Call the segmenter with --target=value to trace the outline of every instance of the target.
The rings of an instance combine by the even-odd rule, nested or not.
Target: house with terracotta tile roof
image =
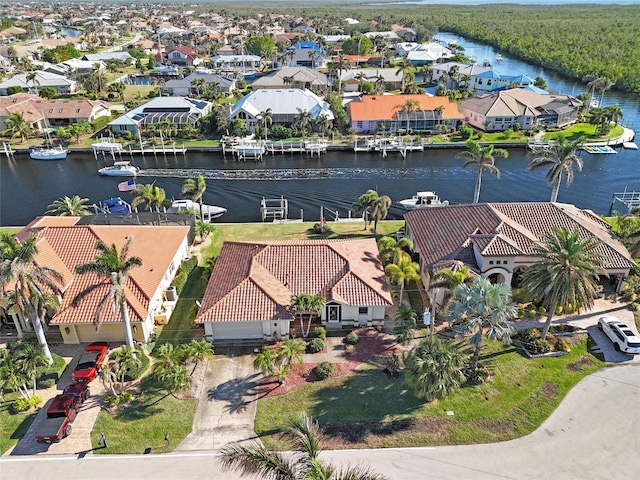
[[[494,282],[517,286],[523,270],[537,261],[533,254],[533,246],[556,228],[578,229],[582,237],[595,237],[602,242],[597,251],[606,259],[603,266],[611,278],[617,279],[616,289],[620,292],[631,269],[636,268],[636,264],[625,247],[611,231],[609,225],[589,210],[583,210],[569,204],[544,202],[519,202],[515,203],[486,203],[451,205],[417,209],[405,214],[407,236],[413,241],[415,252],[419,255],[420,272],[425,285],[429,285],[429,280],[435,272],[445,269],[458,268],[465,265],[477,274]]]
[[[283,89],[292,88],[311,89],[315,91],[325,91],[328,87],[328,83],[327,76],[324,74],[306,67],[285,67],[275,71],[271,74],[259,77],[251,85],[252,90],[267,89]]]
[[[49,322],[49,328],[57,326],[65,343],[78,343],[100,341],[119,342],[125,339],[122,321],[118,312],[109,307],[100,312],[100,328],[96,329],[94,321],[98,305],[110,287],[108,282],[83,299],[74,307],[71,302],[79,292],[100,281],[94,274],[75,274],[75,266],[92,261],[98,253],[96,246],[100,240],[109,245],[115,244],[120,250],[128,240],[133,237],[128,256],[139,256],[143,266],[132,268],[125,286],[125,290],[133,337],[136,342],[144,342],[148,340],[155,322],[165,324],[173,312],[177,299],[175,292],[170,286],[182,261],[189,256],[188,226],[86,225],[77,224],[81,217],[38,217],[17,234],[18,241],[23,240],[33,233],[37,235],[38,253],[34,259],[36,264],[53,268],[63,275],[62,292],[59,311]],[[19,334],[32,330],[28,319],[18,318],[15,314],[13,319]]]
[[[156,55],[156,62],[163,63],[168,59],[172,64],[184,66],[196,66],[203,62],[203,57],[195,52],[193,48],[186,46],[183,46],[171,49],[166,52],[164,52],[160,55]]]
[[[431,130],[440,125],[446,124],[450,128],[455,128],[464,120],[464,116],[460,111],[456,102],[451,101],[446,97],[439,96],[433,97],[426,94],[408,94],[404,95],[363,95],[352,101],[346,107],[351,119],[351,127],[358,133],[376,132],[384,126],[385,132],[395,132],[399,129],[407,129],[407,120],[410,130]],[[417,109],[412,112],[405,111],[404,107],[408,100],[417,101]]]
[[[384,323],[387,308],[393,304],[374,238],[362,240],[321,240],[266,242],[225,242],[212,272],[196,321],[204,325],[206,338],[211,341],[249,339],[270,341],[288,337],[292,329],[300,329],[300,322],[289,309],[293,294],[319,294],[327,300],[316,322],[330,329],[339,329],[343,326],[375,325]]]

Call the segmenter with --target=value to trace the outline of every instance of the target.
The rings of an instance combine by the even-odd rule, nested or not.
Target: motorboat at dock
[[[192,210],[199,214],[200,212],[200,205],[196,202],[187,199],[173,200],[171,207],[167,208],[167,213],[177,213]],[[222,216],[227,212],[226,208],[218,206],[203,204],[202,207],[202,221],[207,223]]]

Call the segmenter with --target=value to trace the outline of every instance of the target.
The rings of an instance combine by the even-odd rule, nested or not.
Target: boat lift
[[[623,192],[613,194],[612,202],[609,211],[609,215],[612,215],[614,205],[616,201],[623,203],[628,209],[630,211],[634,208],[640,208],[640,191],[628,191],[626,187]]]

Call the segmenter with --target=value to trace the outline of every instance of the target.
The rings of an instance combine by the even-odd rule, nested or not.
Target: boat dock
[[[357,139],[354,146],[354,152],[364,152],[379,151],[384,158],[391,152],[398,152],[405,158],[407,151],[424,151],[425,145],[424,139],[421,139],[420,143],[415,143],[412,138],[408,144],[401,138],[389,138],[385,137],[376,140],[374,139],[365,139],[363,143],[359,144]]]
[[[609,215],[613,214],[612,213],[615,202],[617,201],[624,204],[630,212],[634,208],[640,208],[640,191],[628,191],[626,187],[623,192],[618,193],[614,193],[611,205],[609,211]]]

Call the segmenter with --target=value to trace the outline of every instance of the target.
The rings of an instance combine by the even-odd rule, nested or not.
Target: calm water
[[[280,155],[266,157],[264,162],[236,162],[229,156],[225,159],[221,154],[205,153],[189,153],[187,157],[177,156],[137,158],[134,163],[144,169],[138,183],[155,182],[165,189],[169,198],[178,197],[184,177],[205,174],[208,187],[204,197],[206,203],[224,206],[229,211],[221,220],[232,222],[260,221],[259,209],[261,197],[276,198],[282,195],[289,200],[289,218],[299,218],[303,208],[305,220],[319,220],[321,206],[339,211],[341,217],[346,217],[352,203],[367,189],[375,189],[397,201],[409,197],[419,190],[434,190],[443,198],[456,203],[472,201],[475,171],[461,169],[462,161],[454,158],[456,150],[430,150],[410,153],[405,160],[396,153],[383,158],[373,153],[331,152],[319,158],[296,155]],[[25,155],[10,161],[3,156],[0,161],[0,225],[22,225],[44,212],[52,201],[63,196],[76,194],[97,202],[118,194],[117,184],[123,179],[100,177],[96,170],[105,163],[97,164],[92,154],[71,154],[66,160],[57,162],[34,162]],[[559,200],[602,213],[608,213],[612,200],[612,194],[626,188],[640,190],[640,152],[620,149],[616,155],[590,155],[583,151],[584,171],[576,174],[573,185],[561,187]],[[545,171],[530,173],[526,169],[529,159],[524,148],[511,149],[508,159],[498,159],[497,164],[502,172],[501,180],[490,174],[484,174],[480,201],[549,201],[551,189],[544,180]],[[533,77],[540,75],[546,78],[552,90],[576,95],[585,90],[585,86],[505,56],[504,62],[495,63],[497,71],[508,74],[523,73]],[[624,122],[632,128],[640,128],[640,101],[637,97],[608,91],[603,104],[619,103],[624,113]],[[495,60],[496,52],[492,48],[480,45],[450,35],[481,63],[485,59]],[[402,211],[396,204],[390,212],[389,218],[400,218]],[[125,200],[130,200],[130,194],[120,194]]]

